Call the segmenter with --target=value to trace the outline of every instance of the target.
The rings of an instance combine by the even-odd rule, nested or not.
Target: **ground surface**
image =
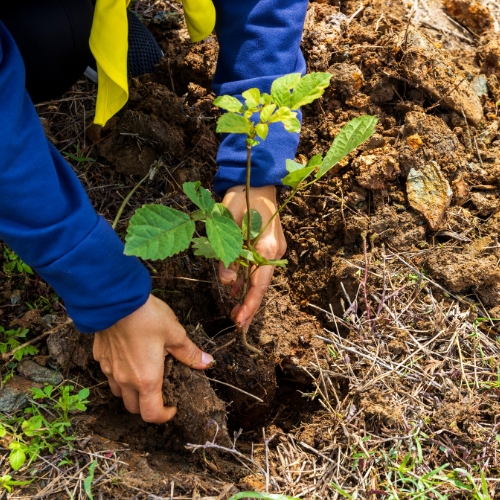
[[[216,358],[218,367],[200,376],[167,360],[166,401],[179,405],[179,418],[164,426],[148,425],[127,413],[111,392],[90,355],[90,340],[65,325],[64,309],[49,288],[32,276],[18,273],[3,276],[0,285],[5,304],[0,309],[1,324],[27,327],[32,338],[52,327],[55,333],[37,342],[39,363],[59,366],[64,377],[91,388],[91,406],[85,415],[76,416],[78,439],[71,467],[59,467],[57,454],[22,470],[15,477],[38,477],[30,487],[15,490],[13,498],[83,498],[84,467],[93,456],[99,457],[93,489],[95,498],[210,498],[223,500],[239,490],[267,490],[307,498],[473,498],[496,498],[500,493],[498,454],[500,430],[499,320],[500,314],[500,183],[500,140],[497,102],[500,98],[500,42],[498,6],[446,0],[446,12],[440,2],[311,2],[302,43],[310,71],[331,71],[332,83],[322,100],[306,108],[298,161],[326,151],[341,127],[352,118],[369,113],[379,118],[376,135],[323,180],[289,205],[282,217],[288,244],[289,268],[278,272],[250,333],[250,341],[265,352],[263,359],[251,359],[227,317],[233,304],[218,283],[214,263],[201,261],[188,252],[162,263],[150,262],[156,295],[167,300],[194,339]],[[156,73],[132,82],[129,105],[103,130],[91,126],[95,88],[83,81],[61,100],[37,107],[48,136],[69,158],[99,212],[112,222],[125,197],[154,164],[157,172],[141,186],[124,209],[116,230],[122,235],[134,210],[147,202],[189,207],[180,187],[187,180],[199,180],[211,188],[218,142],[210,82],[218,55],[215,36],[192,46],[176,3],[138,7],[165,53]],[[233,434],[241,429],[234,452],[223,452],[214,445],[233,448]],[[203,450],[186,451],[186,443],[205,445]],[[169,14],[153,22],[152,18],[163,6]],[[442,465],[442,471],[426,478],[426,474]]]

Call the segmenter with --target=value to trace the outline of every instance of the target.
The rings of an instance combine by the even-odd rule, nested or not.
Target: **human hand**
[[[107,329],[96,333],[93,348],[94,357],[100,364],[102,370],[108,379],[111,390],[115,396],[122,397],[127,410],[135,414],[140,414],[144,421],[159,424],[171,419],[176,413],[176,407],[163,407],[162,389],[165,355],[171,354],[180,361],[193,368],[202,370],[210,367],[213,362],[212,356],[200,350],[187,336],[184,329],[169,306],[151,294],[148,301],[139,309]]]
[[[250,269],[251,276],[247,293],[242,304],[235,305],[230,316],[238,327],[248,329],[252,320],[258,309],[267,290],[274,271],[274,266],[263,266],[253,273]],[[286,242],[278,214],[273,220],[256,244],[255,249],[264,257],[269,260],[274,259],[280,259],[286,251]],[[265,186],[263,187],[251,187],[250,192],[250,202],[251,208],[256,209],[262,217],[264,227],[277,210],[276,193],[276,186]],[[247,210],[244,184],[229,189],[226,193],[222,202],[232,213],[236,222],[240,225]],[[237,276],[237,271],[232,264],[227,270],[221,261],[219,267],[219,275],[222,283],[231,287],[231,295],[236,296],[241,292],[243,285],[242,278]]]

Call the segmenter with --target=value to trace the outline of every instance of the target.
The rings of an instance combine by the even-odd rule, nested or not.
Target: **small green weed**
[[[85,388],[74,394],[74,387],[70,385],[61,386],[56,389],[50,384],[41,389],[37,388],[32,388],[33,398],[32,405],[24,410],[24,416],[15,416],[4,420],[0,425],[0,438],[7,436],[12,440],[8,446],[10,450],[9,461],[12,469],[16,471],[28,461],[30,463],[47,449],[51,454],[56,446],[65,445],[71,447],[71,443],[75,438],[71,431],[70,411],[85,411],[90,389]]]
[[[2,255],[3,255],[4,263],[2,268],[4,275],[11,276],[17,272],[17,273],[21,274],[25,273],[33,275],[34,273],[31,267],[24,263],[18,255],[13,251],[4,245]]]
[[[251,499],[274,500],[299,500],[298,498],[279,494],[275,494],[255,492],[240,492],[230,497],[229,500]]]
[[[19,340],[25,341],[26,337],[29,332],[29,329],[21,328],[5,330],[6,329],[0,325],[0,355],[16,349],[23,343]],[[21,361],[24,356],[29,355],[35,355],[39,352],[35,347],[28,345],[14,352],[13,357],[17,361]]]

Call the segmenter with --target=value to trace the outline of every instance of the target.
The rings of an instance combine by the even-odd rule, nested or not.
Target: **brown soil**
[[[447,462],[477,474],[475,462],[492,478],[497,474],[499,389],[491,388],[498,365],[497,322],[480,319],[498,316],[500,309],[499,229],[500,215],[500,139],[495,99],[500,99],[498,38],[489,19],[470,15],[477,3],[446,1],[447,13],[482,38],[467,37],[452,23],[453,32],[439,32],[427,23],[413,25],[405,3],[372,1],[357,13],[359,2],[311,2],[302,44],[310,70],[332,72],[332,84],[320,101],[305,108],[298,161],[326,151],[342,126],[354,117],[371,113],[379,118],[376,134],[317,184],[299,195],[283,212],[282,220],[288,244],[288,268],[278,271],[249,333],[249,341],[263,351],[263,357],[254,359],[244,347],[227,314],[235,303],[217,281],[215,266],[186,252],[165,262],[149,262],[156,294],[168,301],[197,344],[213,354],[218,364],[203,376],[167,358],[164,402],[178,406],[178,416],[164,426],[149,425],[127,413],[104,385],[95,387],[91,411],[81,424],[93,449],[126,450],[118,457],[128,464],[121,487],[103,486],[104,498],[131,498],[135,495],[169,495],[172,480],[177,492],[222,499],[243,488],[266,489],[266,479],[253,464],[250,471],[232,455],[219,452],[205,442],[233,448],[232,432],[244,429],[236,448],[264,467],[269,452],[271,490],[311,498],[333,498],[332,479],[363,498],[379,498],[375,492],[385,488],[383,474],[375,475],[380,460],[393,450],[400,463],[407,452],[416,452],[410,438],[417,428],[431,469]],[[125,195],[156,164],[158,173],[138,190],[125,209],[117,230],[122,235],[135,208],[150,202],[190,208],[181,186],[184,181],[200,180],[211,189],[218,143],[210,84],[218,51],[215,36],[192,46],[181,18],[176,14],[149,26],[165,53],[156,73],[131,82],[130,103],[103,129],[89,125],[84,132],[67,128],[49,107],[40,109],[48,135],[63,149],[83,134],[85,155],[98,161],[77,167],[97,209],[112,221]],[[80,375],[93,386],[105,380],[90,356],[90,338],[67,329],[50,338],[44,356],[56,361],[65,376]],[[432,217],[410,184],[413,173],[423,173],[429,164],[438,166],[440,183],[453,194]],[[12,277],[1,284],[7,302],[17,293],[24,304],[52,294],[44,284]],[[27,321],[22,304],[0,312],[9,321]],[[194,455],[183,450],[187,442],[206,447]],[[479,96],[477,90],[481,76],[488,88]],[[32,331],[41,331],[43,326],[35,317]],[[353,449],[366,453],[361,460],[353,458]]]

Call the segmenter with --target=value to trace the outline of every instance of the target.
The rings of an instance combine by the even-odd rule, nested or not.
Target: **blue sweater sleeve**
[[[219,57],[213,85],[214,91],[219,95],[229,94],[238,97],[247,89],[257,87],[263,92],[269,92],[274,79],[289,73],[297,72],[304,73],[306,66],[300,47],[308,0],[214,0],[217,14],[216,30],[220,48]],[[293,159],[298,145],[299,135],[286,132],[281,124],[270,125],[268,138],[253,150],[251,186],[279,185],[286,174],[286,159]],[[245,184],[246,149],[244,136],[231,134],[223,136],[217,158],[218,171],[215,180],[215,191],[222,195],[229,187]]]
[[[48,143],[33,105],[24,87],[24,64],[12,38],[0,21],[0,237],[50,284],[64,300],[69,315],[82,332],[92,332],[109,327],[144,304],[148,298],[151,286],[149,273],[136,258],[124,256],[122,242],[106,221],[97,215],[75,173],[53,146]]]

